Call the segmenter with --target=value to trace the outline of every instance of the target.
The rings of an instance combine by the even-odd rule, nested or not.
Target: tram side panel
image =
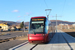
[[[51,40],[55,33],[55,26],[50,25],[52,26],[50,26],[49,24],[49,34],[48,39]]]

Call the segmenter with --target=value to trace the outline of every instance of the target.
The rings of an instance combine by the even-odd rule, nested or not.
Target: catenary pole
[[[57,32],[57,13],[56,15],[56,34]]]

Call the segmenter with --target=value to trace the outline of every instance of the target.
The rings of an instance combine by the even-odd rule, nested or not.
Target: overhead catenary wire
[[[61,14],[63,15],[65,4],[66,4],[66,0],[64,2],[64,3]]]
[[[45,9],[47,17],[48,19],[49,17],[49,15],[51,11],[51,9]],[[44,1],[47,8],[48,8],[48,6],[45,0]],[[47,14],[47,11],[49,11],[49,14]]]
[[[63,15],[65,5],[66,1],[67,0],[64,0],[64,4],[61,12],[61,15]],[[47,8],[48,8],[48,6],[45,0],[44,1],[44,2]],[[47,11],[46,14],[47,16]]]
[[[45,0],[44,1],[47,8],[48,8],[48,6]]]
[[[47,8],[48,8],[46,1],[44,0],[44,2]],[[46,10],[46,14],[47,16],[47,12]]]

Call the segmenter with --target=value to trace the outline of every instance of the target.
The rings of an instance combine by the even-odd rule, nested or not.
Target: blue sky
[[[51,14],[50,12],[49,20],[54,20],[57,18],[55,17],[57,13],[58,18],[56,19],[66,21],[75,22],[75,0],[0,0],[0,20],[11,21],[15,21],[15,22],[19,21],[19,22],[23,21],[28,22],[29,21],[31,17],[38,16],[46,16],[46,12],[45,9],[52,9]]]

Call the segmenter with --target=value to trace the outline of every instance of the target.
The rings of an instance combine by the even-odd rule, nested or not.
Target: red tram
[[[31,44],[32,43],[39,42],[37,43],[42,42],[48,42],[48,37],[49,33],[48,28],[49,30],[49,24],[48,19],[44,16],[40,16],[36,17],[31,17],[29,25],[29,27],[28,40]]]

